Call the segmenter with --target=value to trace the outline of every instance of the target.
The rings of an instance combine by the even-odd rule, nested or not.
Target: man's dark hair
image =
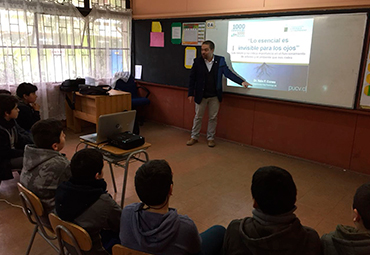
[[[3,89],[0,89],[0,94],[4,94],[11,95],[11,92],[7,90]]]
[[[23,95],[27,95],[28,96],[32,93],[36,92],[39,89],[36,86],[30,83],[24,83],[26,82],[19,84],[16,91],[16,95],[20,98],[23,99]]]
[[[95,149],[87,148],[88,149],[83,149],[79,151],[74,154],[71,160],[70,168],[71,168],[72,177],[78,180],[94,180],[97,173],[101,174],[104,164],[103,160],[103,156],[100,152]]]
[[[207,44],[210,48],[212,51],[215,47],[215,44],[211,41],[209,40],[204,41],[202,44]]]
[[[251,192],[253,197],[257,203],[260,210],[265,213],[271,215],[277,215],[281,214],[286,213],[292,210],[295,206],[297,191],[296,186],[292,178],[291,174],[287,171],[281,168],[274,166],[266,166],[258,169],[254,174],[252,180]]]
[[[361,185],[356,191],[353,201],[353,209],[357,209],[358,212],[362,219],[364,225],[366,229],[370,230],[370,183],[368,183]]]
[[[154,206],[163,204],[167,199],[171,184],[173,183],[172,178],[172,171],[167,161],[163,160],[150,160],[142,165],[136,172],[135,179],[135,188],[138,196],[142,202],[149,206]]]
[[[10,114],[11,110],[15,108],[15,107],[18,103],[18,99],[14,96],[5,94],[0,94],[0,115],[1,117],[5,117],[5,113],[6,113]]]
[[[31,128],[31,131],[35,145],[39,148],[48,149],[52,149],[52,145],[55,143],[60,143],[60,137],[61,133],[63,130],[63,126],[61,122],[61,121],[55,119],[49,118],[51,119],[41,120],[37,121]]]

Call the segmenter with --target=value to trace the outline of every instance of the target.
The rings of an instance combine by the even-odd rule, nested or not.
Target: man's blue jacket
[[[202,100],[206,82],[206,78],[208,71],[207,67],[202,56],[198,56],[200,57],[194,59],[194,62],[192,67],[190,76],[189,85],[188,96],[194,96],[194,101],[198,104],[200,104]],[[231,71],[228,67],[223,56],[214,55],[214,62],[213,64],[216,70],[215,75],[216,75],[215,80],[217,81],[216,88],[217,96],[220,102],[222,101],[222,75],[224,75],[228,78],[237,83],[241,85],[243,80]]]

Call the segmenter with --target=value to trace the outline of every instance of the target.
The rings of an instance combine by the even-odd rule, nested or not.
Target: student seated
[[[358,188],[354,196],[352,210],[352,217],[355,227],[341,225],[337,225],[336,230],[328,234],[322,235],[321,240],[323,245],[324,255],[354,254],[359,255],[366,255],[370,254],[370,183],[366,183]]]
[[[254,210],[252,212],[253,216],[231,221],[226,231],[223,247],[223,254],[228,255],[244,254],[263,255],[275,254],[314,255],[321,253],[321,245],[319,237],[316,231],[308,227],[302,226],[299,220],[293,212],[297,209],[295,205],[297,190],[294,182],[290,173],[283,169],[275,166],[261,167],[253,174],[251,189]]]
[[[49,225],[48,214],[54,210],[55,206],[55,193],[59,184],[69,179],[71,175],[69,160],[60,151],[64,148],[65,142],[65,136],[62,124],[59,120],[51,119],[44,120],[40,120],[33,125],[31,131],[35,145],[26,145],[24,153],[24,163],[20,178],[20,182],[28,189],[34,193],[39,198],[43,205],[46,214],[42,218],[44,224],[48,226]]]
[[[109,253],[102,247],[109,249],[115,244],[119,243],[119,231],[121,212],[121,208],[107,192],[107,185],[103,178],[103,157],[101,153],[94,149],[84,149],[75,153],[71,160],[71,168],[72,176],[68,181],[61,184],[58,188],[56,194],[56,214],[63,220],[75,223],[83,228],[89,233],[92,240],[93,246],[91,250],[85,254],[103,255]],[[102,245],[102,239],[104,242]]]
[[[17,88],[16,93],[19,98],[19,103],[18,107],[20,111],[17,121],[20,126],[29,132],[33,124],[40,120],[40,105],[36,103],[37,95],[36,96],[37,87],[30,83],[21,83]]]
[[[172,171],[166,160],[151,160],[141,166],[137,171],[135,177],[135,188],[138,196],[142,202],[129,205],[123,209],[121,219],[120,236],[121,244],[129,248],[147,253],[165,255],[198,254],[202,251],[205,254],[219,254],[221,250],[225,228],[221,226],[215,226],[209,229],[200,235],[194,222],[187,215],[179,215],[176,209],[169,207],[169,200],[173,190]]]
[[[18,107],[18,99],[13,96],[5,94],[0,94],[0,181],[2,180],[13,179],[12,169],[22,169],[23,163],[23,156],[24,148],[26,144],[32,144],[33,142],[30,134],[20,127],[15,120],[17,118],[19,110]]]

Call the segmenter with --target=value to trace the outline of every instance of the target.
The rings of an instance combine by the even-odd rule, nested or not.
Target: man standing
[[[227,65],[224,57],[213,54],[215,46],[212,41],[207,40],[202,43],[201,50],[201,56],[195,59],[191,71],[189,85],[188,98],[190,103],[195,102],[195,115],[191,135],[191,139],[187,141],[187,145],[190,146],[198,142],[199,134],[201,129],[202,119],[207,105],[208,105],[209,117],[207,131],[207,139],[209,148],[215,146],[214,138],[217,124],[217,116],[219,109],[220,102],[222,101],[222,75],[223,75],[235,82],[247,88],[252,85],[245,81],[244,81],[230,70]]]

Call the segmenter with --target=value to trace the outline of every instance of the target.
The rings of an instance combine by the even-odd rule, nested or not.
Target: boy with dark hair
[[[3,89],[0,89],[0,94],[4,94],[11,95],[11,92],[7,90]]]
[[[40,105],[36,103],[37,95],[36,96],[37,87],[30,83],[21,83],[17,88],[16,93],[19,98],[19,105],[18,107],[20,111],[18,118],[18,124],[23,128],[28,131],[30,130],[33,124],[40,120]]]
[[[214,226],[200,235],[193,221],[187,215],[178,215],[176,209],[169,207],[169,199],[172,194],[173,185],[171,168],[165,160],[151,160],[141,166],[137,171],[135,177],[135,187],[137,194],[142,202],[129,205],[122,210],[120,233],[121,244],[132,249],[154,254],[166,255],[197,254],[202,251],[205,254],[218,254],[221,249],[225,228],[221,226]]]
[[[70,168],[70,163],[64,154],[60,153],[65,144],[65,135],[63,131],[63,127],[60,121],[53,119],[48,119],[44,120],[40,120],[34,124],[31,130],[35,145],[26,145],[24,155],[24,163],[20,179],[20,182],[28,189],[38,196],[44,207],[45,215],[42,219],[45,224],[48,224],[48,214],[54,210],[55,206],[55,193],[59,184],[69,179],[71,175]]]
[[[361,255],[370,254],[370,183],[366,183],[358,188],[354,196],[352,210],[352,217],[355,227],[341,225],[337,225],[336,230],[328,234],[324,234],[321,239],[323,245],[324,255],[354,254]]]
[[[233,220],[229,225],[226,231],[223,248],[223,254],[228,255],[247,254],[251,254],[255,255],[260,254],[267,255],[278,254],[315,255],[321,253],[321,246],[319,237],[316,231],[308,227],[302,226],[299,220],[293,212],[297,209],[295,205],[297,191],[294,182],[290,173],[283,169],[275,166],[261,167],[253,174],[251,190],[254,202],[253,204],[254,210],[252,211],[253,217],[249,217],[239,220]]]
[[[107,185],[103,178],[103,157],[101,153],[94,149],[84,149],[75,153],[71,160],[71,168],[72,176],[68,181],[61,184],[58,188],[56,194],[56,211],[59,217],[66,221],[72,222],[82,227],[89,233],[92,240],[93,246],[91,250],[85,254],[103,255],[108,253],[103,247],[102,241],[99,235],[108,239],[104,246],[107,249],[119,242],[118,236],[120,223],[121,211],[120,207],[107,192]],[[107,237],[109,233],[110,237]]]
[[[16,97],[10,95],[4,94],[0,94],[0,181],[2,180],[13,179],[12,169],[22,169],[23,163],[23,158],[24,148],[26,144],[32,144],[33,142],[30,134],[20,127],[15,120],[18,116],[19,109],[18,108],[18,101]]]

